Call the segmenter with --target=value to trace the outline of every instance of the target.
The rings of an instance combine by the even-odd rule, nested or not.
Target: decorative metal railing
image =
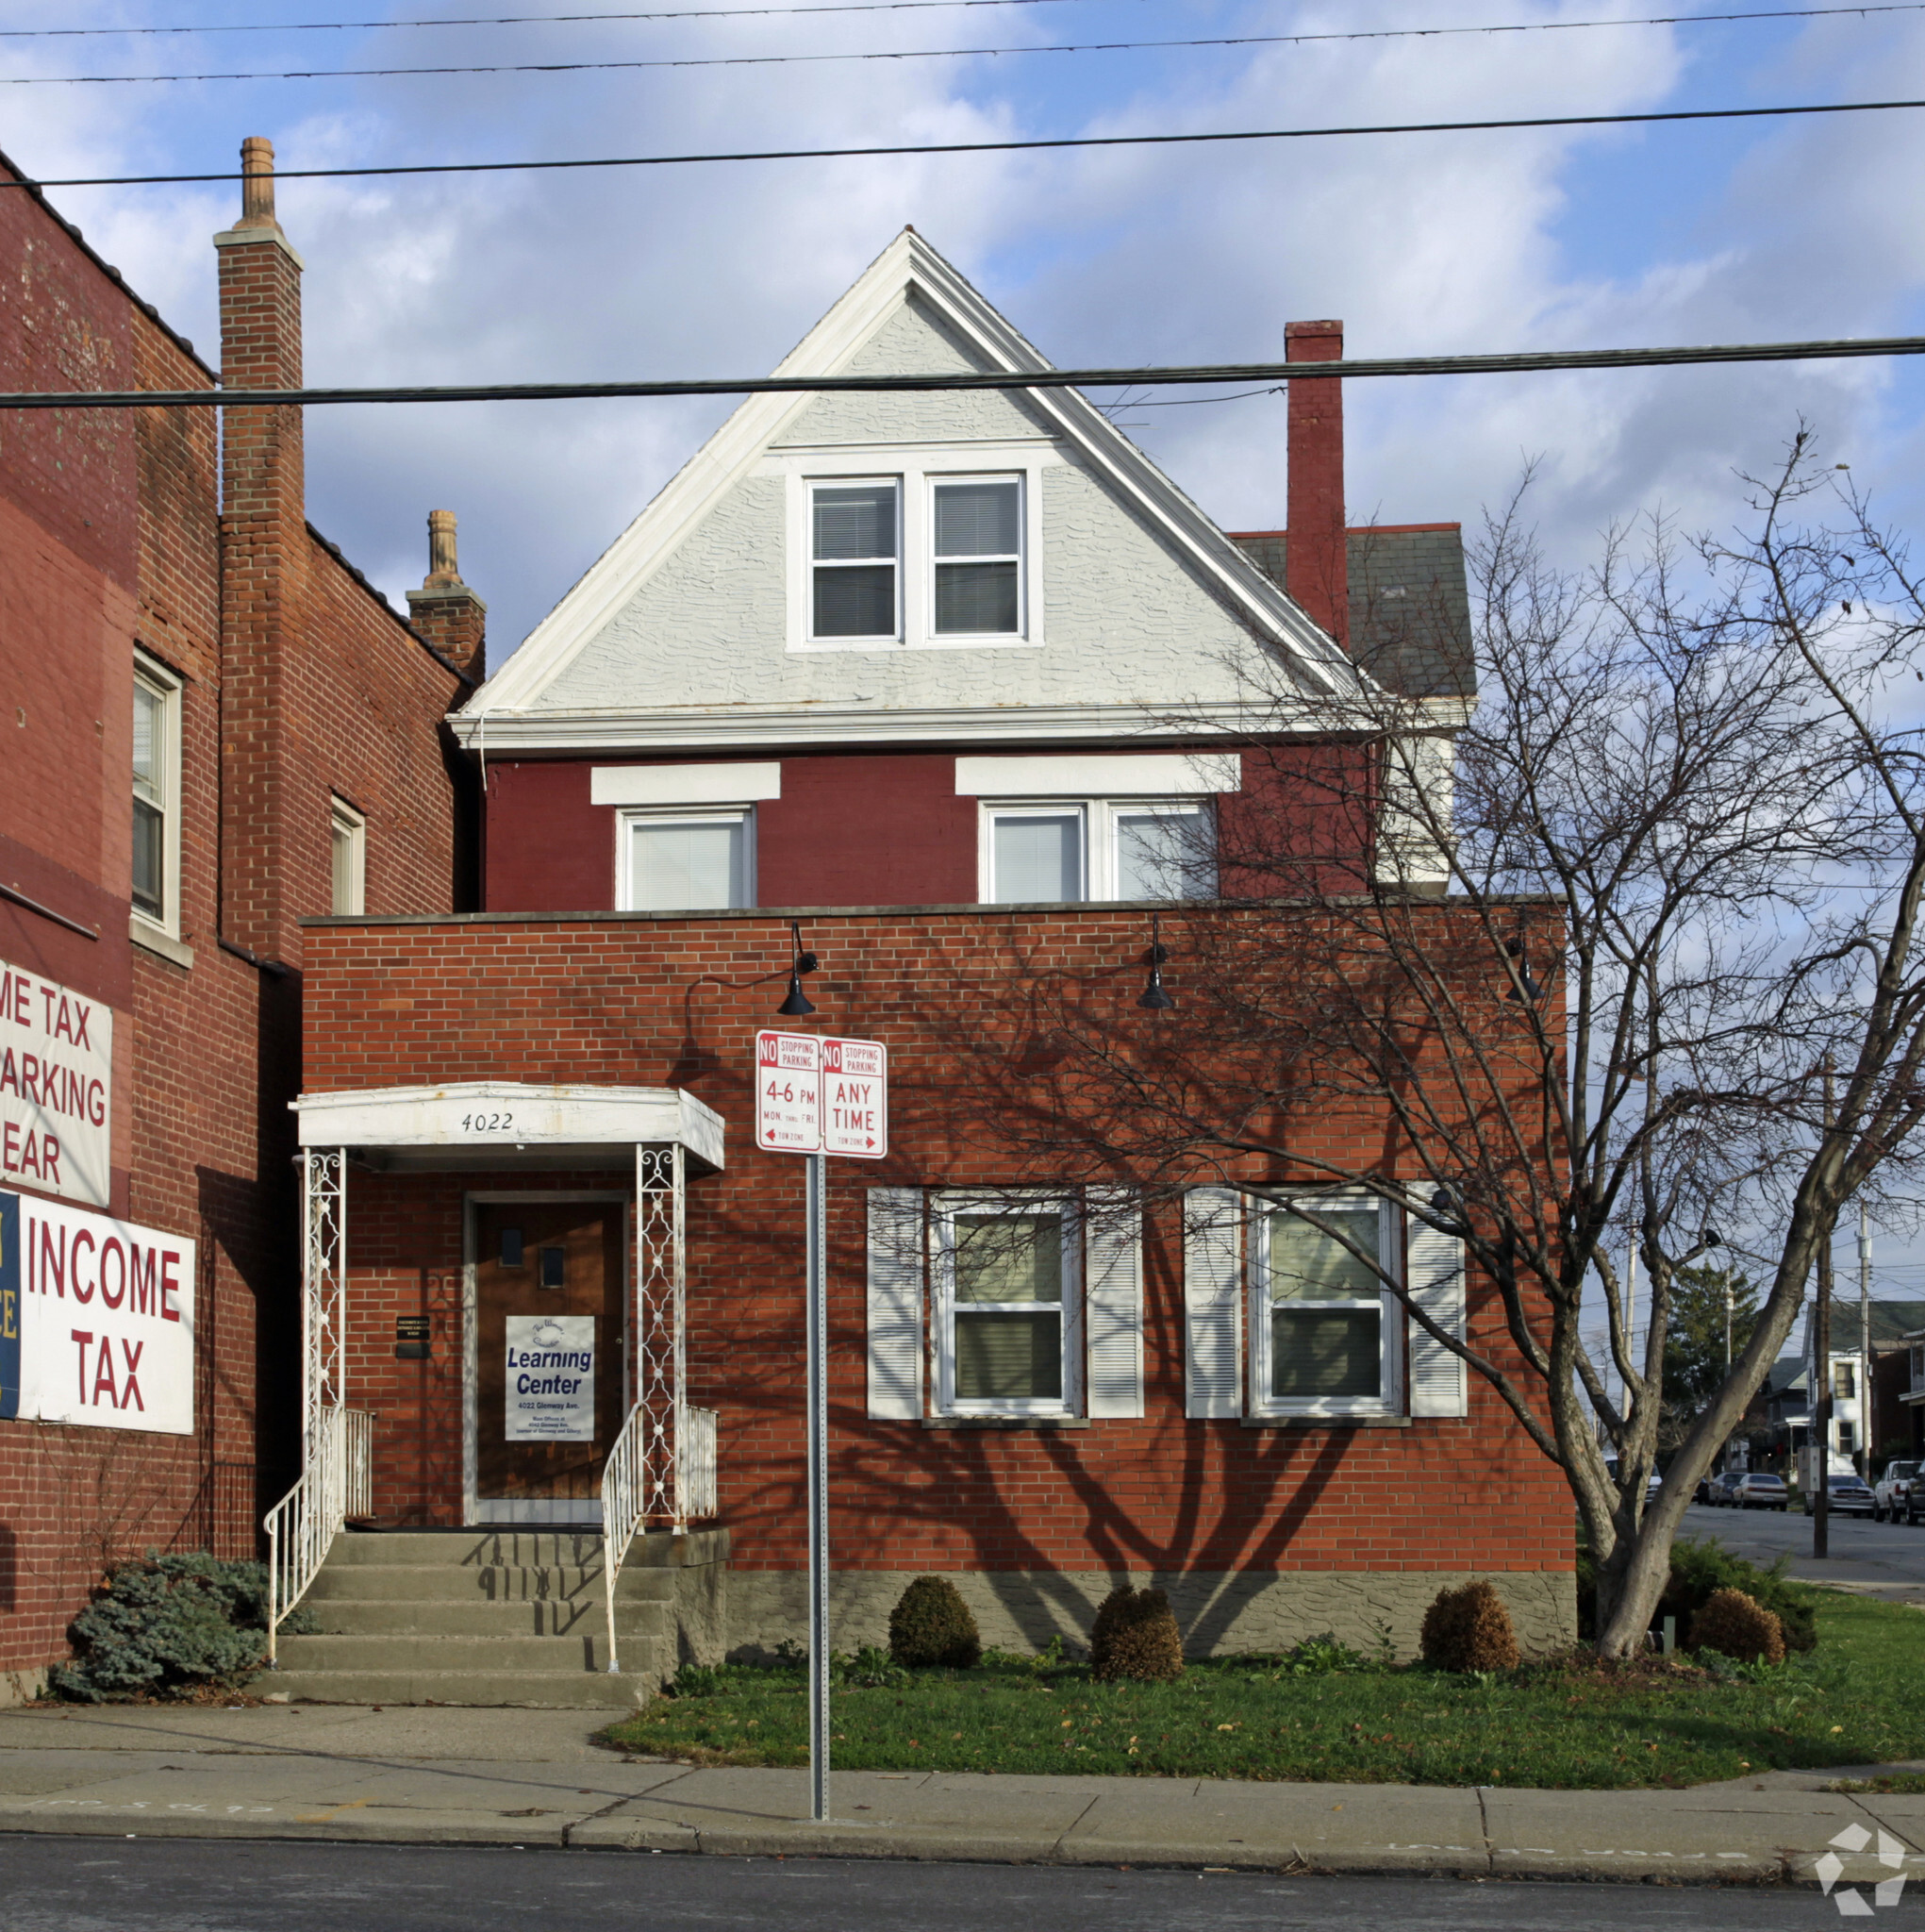
[[[649,1424],[642,1441],[640,1517],[678,1527],[687,1516],[677,1494],[675,1458],[685,1396],[685,1310],[686,1252],[684,1203],[687,1161],[680,1145],[639,1145],[636,1151],[636,1261],[634,1337],[635,1403]]]
[[[271,1669],[277,1664],[277,1634],[281,1624],[307,1591],[347,1519],[372,1515],[372,1448],[374,1417],[371,1412],[336,1407],[322,1409],[311,1419],[302,1476],[263,1521],[269,1546],[268,1662]]]
[[[633,1405],[605,1465],[601,1490],[605,1583],[608,1637],[606,1671],[614,1673],[620,1669],[616,1614],[616,1586],[627,1551],[645,1516],[648,1492],[648,1439],[651,1425],[642,1403]]]

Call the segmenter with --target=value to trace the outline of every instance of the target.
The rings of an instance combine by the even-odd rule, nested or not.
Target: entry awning
[[[709,1170],[724,1166],[724,1121],[693,1094],[672,1088],[548,1085],[505,1081],[474,1081],[426,1087],[397,1087],[301,1095],[292,1102],[302,1147],[345,1147],[357,1163],[387,1172],[425,1172],[474,1170],[625,1168],[633,1163],[637,1144],[677,1144]]]

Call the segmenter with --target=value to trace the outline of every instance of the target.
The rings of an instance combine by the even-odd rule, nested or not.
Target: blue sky
[[[904,221],[912,221],[1057,361],[1081,363],[1275,358],[1289,318],[1342,316],[1355,355],[1919,331],[1925,278],[1925,113],[1705,127],[1480,134],[1199,148],[286,185],[281,219],[305,258],[308,378],[344,382],[746,374],[766,369],[789,348]],[[286,166],[1631,110],[1925,93],[1925,10],[1880,16],[1208,49],[565,75],[0,88],[0,146],[36,175],[230,166],[243,134],[269,134]],[[1555,554],[1581,560],[1603,525],[1662,503],[1690,528],[1734,516],[1734,468],[1767,464],[1803,414],[1900,524],[1925,524],[1925,372],[1857,363],[1352,384],[1349,396],[1351,508],[1360,519],[1474,522],[1538,458],[1537,518]],[[724,404],[635,402],[312,411],[308,431],[310,516],[395,599],[424,572],[426,510],[457,511],[465,574],[488,600],[497,663],[694,449]],[[49,75],[966,47],[1632,17],[1653,7],[1488,0],[1053,0],[1049,3],[720,21],[0,40],[0,83]],[[58,203],[177,326],[214,352],[212,235],[238,208],[232,188],[61,191]],[[1229,528],[1282,523],[1282,403],[1261,399],[1134,412],[1135,435]],[[12,0],[10,28],[414,18],[488,10],[440,1]]]

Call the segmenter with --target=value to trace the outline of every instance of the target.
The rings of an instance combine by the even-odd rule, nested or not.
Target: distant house
[[[1911,1387],[1911,1334],[1925,1328],[1925,1302],[1872,1299],[1861,1320],[1861,1305],[1854,1295],[1836,1295],[1831,1309],[1832,1451],[1865,1466],[1865,1459],[1907,1453],[1918,1446],[1917,1408],[1904,1400]],[[1801,1353],[1809,1378],[1816,1326],[1808,1311]],[[1869,1374],[1862,1342],[1867,1326],[1870,1345]]]

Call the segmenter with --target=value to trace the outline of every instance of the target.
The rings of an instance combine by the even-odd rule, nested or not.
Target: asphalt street
[[[555,1932],[616,1925],[673,1932],[774,1926],[785,1932],[1004,1932],[1034,1925],[1060,1932],[1282,1932],[1338,1925],[1416,1932],[1815,1932],[1839,1918],[1834,1902],[1807,1890],[1415,1879],[1280,1878],[1258,1874],[797,1858],[732,1858],[605,1852],[93,1840],[0,1837],[0,1932],[337,1932],[350,1923],[375,1932],[472,1932],[476,1924],[537,1924]],[[1925,1910],[1905,1900],[1875,1916],[1892,1926],[1925,1924]]]
[[[1714,1536],[1731,1551],[1764,1564],[1789,1551],[1791,1574],[1858,1593],[1925,1604],[1925,1524],[1875,1524],[1867,1517],[1830,1516],[1828,1558],[1820,1560],[1811,1557],[1813,1522],[1800,1511],[1745,1510],[1694,1505],[1686,1510],[1683,1534],[1693,1537]]]

